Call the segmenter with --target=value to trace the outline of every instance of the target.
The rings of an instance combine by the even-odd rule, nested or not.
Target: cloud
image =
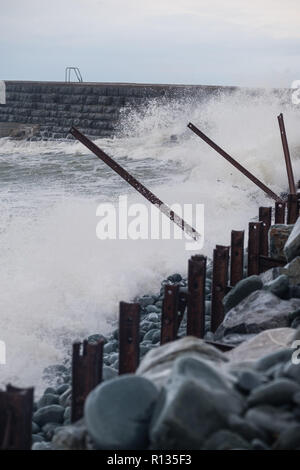
[[[106,79],[116,80],[170,81],[170,74],[172,70],[173,82],[182,81],[203,83],[203,80],[219,83],[231,81],[237,77],[245,83],[250,75],[252,80],[263,81],[263,76],[270,76],[270,63],[275,84],[278,76],[288,77],[292,80],[298,78],[300,33],[300,2],[293,0],[165,0],[54,0],[50,2],[39,0],[10,0],[1,6],[0,27],[1,69],[6,78],[19,71],[16,78],[20,78],[21,72],[38,74],[39,79],[51,79],[52,69],[56,74],[64,65],[82,64],[92,80],[106,73]]]

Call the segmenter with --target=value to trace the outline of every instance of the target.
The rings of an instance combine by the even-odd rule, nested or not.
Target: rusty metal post
[[[272,191],[263,183],[245,168],[220,147],[201,131],[195,126],[190,122],[187,127],[189,128],[204,141],[212,148],[222,156],[230,163],[249,179],[257,186],[261,189],[272,198],[276,201],[282,202],[280,197],[278,196]]]
[[[140,305],[136,303],[132,303],[120,302],[119,319],[119,374],[134,373],[138,367],[139,361],[139,341]]]
[[[82,418],[85,401],[88,395],[102,380],[103,358],[103,340],[101,339],[94,343],[89,343],[86,339],[83,343],[82,348],[82,354],[80,354],[81,348],[81,343],[77,342],[73,344],[72,367],[72,394],[71,421],[74,422]]]
[[[233,286],[237,284],[243,277],[244,252],[244,231],[236,231],[232,230],[231,235],[231,241],[230,260],[231,264],[230,265],[230,285]]]
[[[33,398],[34,388],[18,388],[8,385],[5,391],[0,391],[0,450],[30,450],[32,442],[32,424]]]
[[[293,172],[290,155],[287,139],[284,121],[283,114],[281,113],[277,118],[279,119],[278,120],[280,131],[283,148],[286,166],[289,185],[289,188],[290,194],[296,194],[296,189]]]
[[[187,335],[191,335],[199,338],[203,338],[205,333],[205,291],[206,269],[206,257],[199,255],[194,255],[189,259],[188,266],[188,291],[187,314]]]
[[[161,345],[176,339],[178,327],[178,307],[179,299],[178,295],[179,291],[179,285],[166,285],[165,287],[163,305],[162,311],[161,328]]]
[[[101,160],[113,170],[129,184],[135,189],[151,203],[154,205],[173,222],[178,225],[181,229],[189,235],[195,240],[198,240],[201,236],[196,230],[181,218],[141,183],[109,156],[78,130],[74,127],[72,127],[69,132],[91,151]]]
[[[285,203],[277,202],[275,204],[275,224],[284,224],[285,222],[285,207],[286,207]]]
[[[299,210],[298,199],[296,194],[289,194],[288,196],[288,200],[287,204],[288,208],[287,215],[287,224],[294,224],[296,221],[299,215]]]
[[[213,253],[213,268],[212,291],[211,320],[211,329],[214,333],[218,327],[222,322],[224,318],[224,314],[223,299],[226,293],[227,287],[228,276],[229,254],[229,247],[217,245]]]
[[[259,207],[259,221],[263,223],[262,224],[260,232],[260,254],[264,256],[268,256],[269,252],[269,248],[268,233],[271,225],[272,219],[272,207]]]
[[[255,275],[259,274],[260,270],[259,264],[260,246],[260,237],[262,222],[250,222],[249,225],[248,251],[248,276]]]

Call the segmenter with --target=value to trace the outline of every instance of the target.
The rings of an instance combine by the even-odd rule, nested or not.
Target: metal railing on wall
[[[65,72],[65,82],[71,82],[71,79],[72,71],[73,73],[77,79],[78,82],[83,82],[82,76],[80,71],[78,67],[66,67]]]

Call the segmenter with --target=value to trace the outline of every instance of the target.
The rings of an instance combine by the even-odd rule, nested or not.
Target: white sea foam
[[[42,386],[41,379],[43,367],[62,360],[74,339],[92,333],[109,331],[112,323],[117,317],[119,300],[131,301],[137,294],[157,292],[164,277],[173,272],[185,273],[187,260],[191,253],[184,250],[184,241],[101,241],[96,238],[96,207],[100,200],[113,200],[129,191],[127,187],[80,144],[75,142],[20,142],[0,139],[1,190],[2,194],[0,274],[1,295],[0,304],[0,339],[6,342],[6,366],[0,365],[0,379],[2,384],[7,383]],[[187,128],[187,124],[190,120],[278,193],[287,189],[287,181],[276,115],[283,111],[296,176],[300,175],[299,138],[300,113],[297,107],[283,106],[280,99],[270,95],[256,97],[239,92],[231,96],[221,96],[204,103],[188,100],[158,104],[155,100],[141,112],[132,111],[123,121],[120,135],[113,139],[98,139],[97,144],[113,155],[165,202],[205,203],[205,242],[203,252],[210,255],[215,244],[230,244],[230,229],[246,229],[248,221],[257,215],[259,205],[273,205],[262,192],[213,151]],[[142,197],[130,191],[130,200],[142,202]]]

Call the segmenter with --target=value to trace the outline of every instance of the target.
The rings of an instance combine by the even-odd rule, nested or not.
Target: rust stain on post
[[[222,322],[224,318],[224,312],[223,299],[226,293],[227,289],[228,276],[229,254],[229,247],[217,245],[213,253],[213,269],[212,292],[212,297],[211,320],[211,329],[214,333],[218,327]]]
[[[119,374],[134,373],[138,367],[139,361],[139,341],[140,305],[136,303],[132,303],[120,302],[119,321]]]

